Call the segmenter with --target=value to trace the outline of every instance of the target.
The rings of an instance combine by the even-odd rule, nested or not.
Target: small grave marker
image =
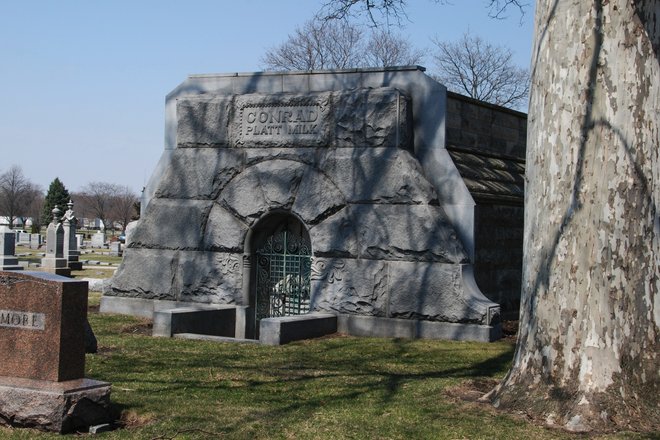
[[[0,270],[21,270],[24,268],[18,264],[18,260],[15,255],[15,246],[16,234],[8,228],[2,226],[0,229]]]

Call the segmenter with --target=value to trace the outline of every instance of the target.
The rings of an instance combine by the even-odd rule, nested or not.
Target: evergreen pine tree
[[[66,211],[67,207],[66,206],[70,199],[70,194],[62,182],[57,177],[51,182],[44,201],[41,219],[43,225],[47,225],[52,221],[53,217],[52,211],[56,205],[57,205],[62,212]]]

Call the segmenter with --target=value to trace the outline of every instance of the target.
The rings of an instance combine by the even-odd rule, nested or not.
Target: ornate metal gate
[[[256,251],[257,266],[256,283],[256,310],[257,330],[259,320],[263,318],[304,314],[309,312],[311,260],[311,242],[304,232],[296,233],[287,227],[277,231],[265,240],[264,245]]]

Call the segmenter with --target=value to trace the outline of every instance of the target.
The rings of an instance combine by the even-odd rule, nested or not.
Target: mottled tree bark
[[[660,222],[657,208],[660,202],[660,77],[659,58],[660,34],[660,2],[656,0],[540,0],[537,5],[528,142],[523,285],[519,341],[512,369],[501,385],[488,396],[497,406],[520,409],[553,424],[576,430],[629,428],[651,430],[660,429],[660,360],[658,356],[660,329]]]

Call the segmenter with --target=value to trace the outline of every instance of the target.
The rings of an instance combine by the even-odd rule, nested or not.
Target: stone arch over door
[[[277,210],[269,213],[259,220],[252,229],[248,245],[251,264],[248,291],[251,314],[247,317],[254,322],[255,336],[259,337],[259,321],[263,318],[304,314],[310,312],[310,283],[312,252],[310,234],[302,221],[289,211]]]

